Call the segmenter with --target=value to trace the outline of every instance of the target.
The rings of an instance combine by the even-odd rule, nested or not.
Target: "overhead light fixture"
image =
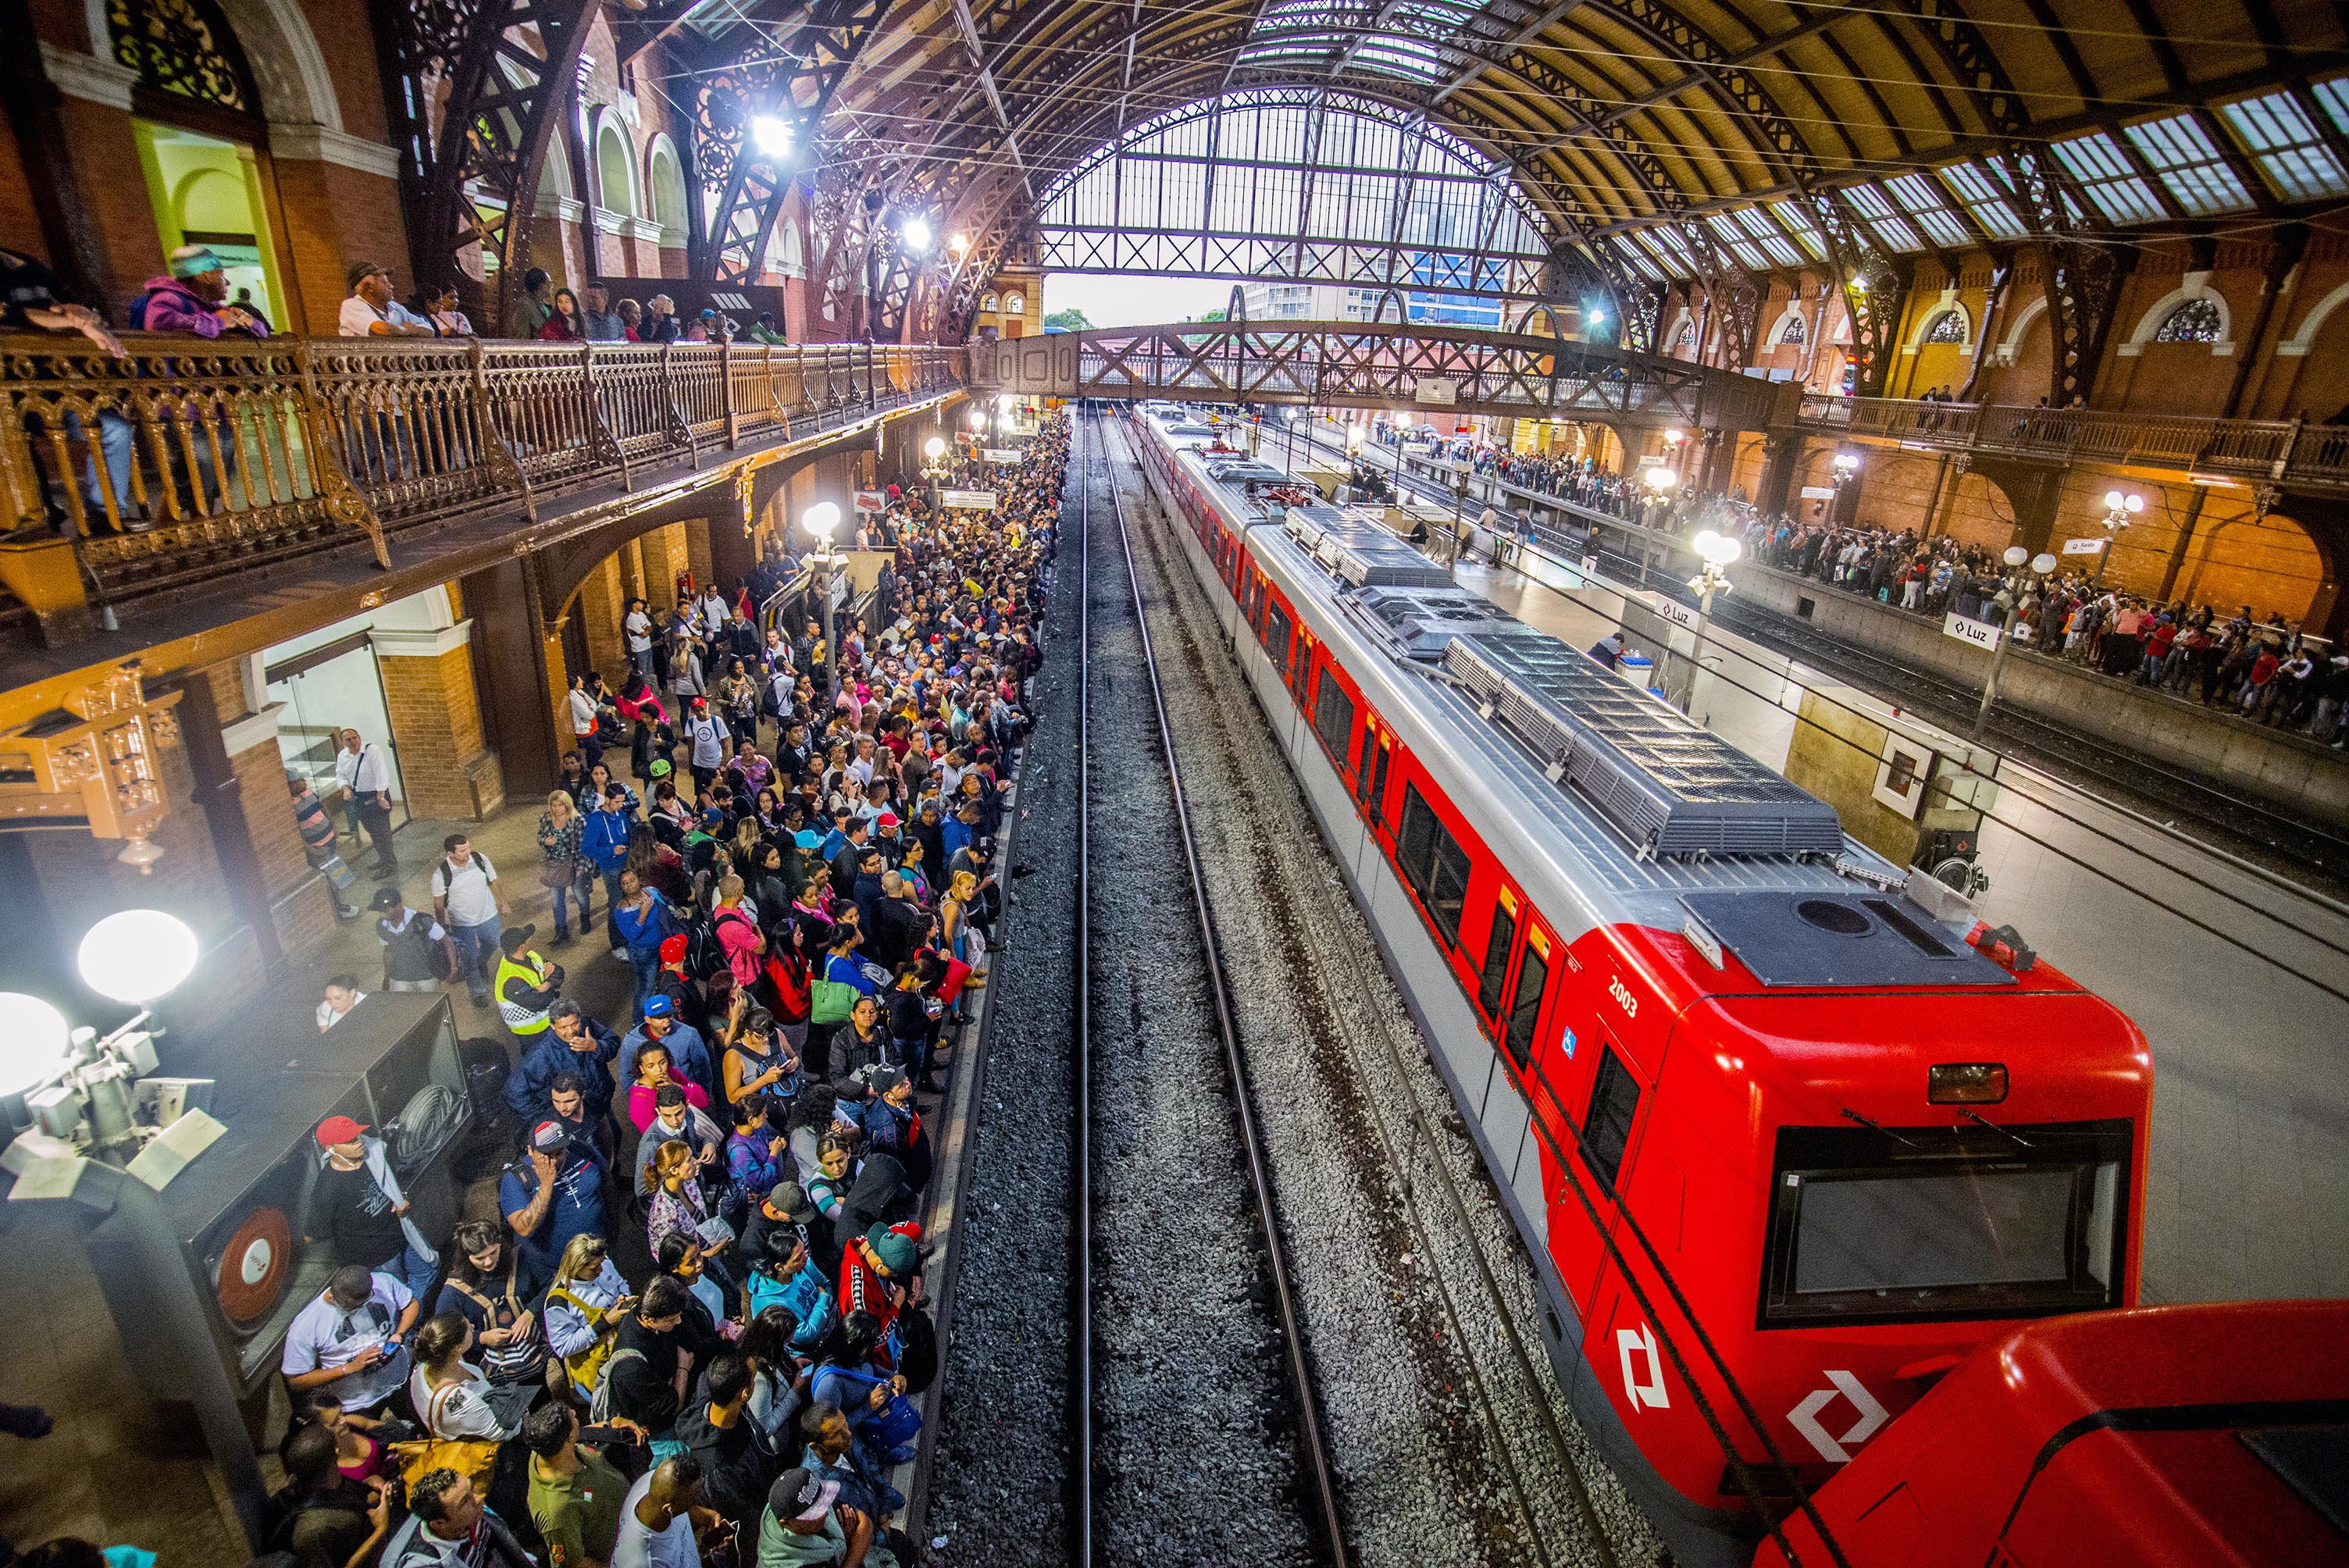
[[[21,1095],[55,1075],[65,1067],[71,1033],[66,1019],[56,1007],[41,998],[19,993],[0,992],[0,1095]]]
[[[84,981],[92,990],[125,1005],[142,1006],[165,995],[187,979],[198,961],[198,943],[193,932],[174,915],[150,908],[119,912],[99,921],[85,934],[78,952],[78,966]]]
[[[910,253],[917,254],[927,253],[934,237],[932,229],[926,220],[917,217],[906,220],[901,226],[900,232],[904,246]]]
[[[948,240],[949,247],[958,254],[969,249],[970,242],[968,235],[957,232]]]
[[[794,141],[794,132],[792,125],[779,116],[761,115],[753,119],[750,125],[751,139],[758,150],[767,157],[781,157],[792,152]]]

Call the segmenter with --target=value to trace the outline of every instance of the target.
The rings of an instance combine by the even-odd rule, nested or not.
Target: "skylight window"
[[[2106,133],[2101,131],[2054,144],[2054,155],[2081,185],[2087,198],[2108,221],[2120,225],[2157,222],[2168,216],[2157,195],[2137,173],[2122,148]]]
[[[1640,236],[1652,250],[1656,250],[1665,260],[1669,270],[1681,278],[1694,278],[1700,271],[1689,248],[1673,230],[1668,227],[1640,232]]]
[[[1946,247],[1961,247],[1971,243],[1972,237],[1961,218],[1946,204],[1937,189],[1921,174],[1909,174],[1888,181],[1884,188],[1895,203],[1919,224],[1932,240]]]
[[[1759,242],[1764,251],[1783,265],[1795,266],[1801,264],[1801,255],[1785,235],[1757,209],[1749,207],[1738,210],[1736,217],[1746,232]]]
[[[2302,105],[2290,91],[2281,90],[2224,105],[2219,111],[2268,182],[2287,201],[2308,201],[2349,193],[2349,175]],[[2349,129],[2349,77],[2317,84],[2314,94],[2337,129]]]
[[[2028,231],[1998,185],[1982,168],[1971,164],[1959,164],[1938,170],[1941,180],[1987,235],[1995,240],[2022,238]]]
[[[1385,36],[1364,45],[1353,57],[1353,64],[1366,69],[1381,71],[1433,83],[1450,74],[1444,54],[1433,46],[1408,37]]]
[[[2197,116],[2188,113],[2127,127],[2125,134],[2185,211],[2199,217],[2244,210],[2253,203]]]
[[[1923,249],[1925,244],[1911,226],[1896,213],[1885,197],[1871,186],[1857,185],[1845,188],[1841,193],[1881,242],[1895,251],[1912,252]]]
[[[1826,258],[1824,243],[1815,224],[1794,202],[1782,201],[1766,204],[1771,216],[1797,241],[1813,260],[1823,261]]]
[[[1654,282],[1665,282],[1664,275],[1651,258],[1627,235],[1617,235],[1613,241],[1613,247],[1625,263],[1634,271]]]
[[[1725,213],[1714,213],[1708,216],[1707,223],[1717,237],[1747,267],[1757,271],[1767,270],[1768,263],[1761,252],[1745,238],[1740,227]]]

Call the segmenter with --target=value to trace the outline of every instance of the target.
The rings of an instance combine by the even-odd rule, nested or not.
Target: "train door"
[[[1354,790],[1361,817],[1374,836],[1382,828],[1381,812],[1386,764],[1392,749],[1392,738],[1382,732],[1374,716],[1365,709],[1354,766]]]
[[[1650,1088],[1635,1059],[1620,1046],[1619,1034],[1584,1003],[1593,971],[1569,965],[1569,973],[1545,987],[1557,991],[1547,1035],[1537,1034],[1529,1067],[1529,1088],[1554,1156],[1575,1181],[1553,1175],[1547,1195],[1553,1255],[1578,1306],[1588,1314],[1607,1261],[1606,1240],[1614,1231],[1618,1201],[1635,1150],[1636,1135]]]

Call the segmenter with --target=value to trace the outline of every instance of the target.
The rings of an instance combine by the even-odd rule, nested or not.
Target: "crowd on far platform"
[[[2349,749],[2349,648],[2335,647],[2246,603],[2230,614],[2209,603],[2165,603],[2104,584],[2097,573],[2067,566],[2044,579],[2023,580],[2017,635],[2043,653],[2277,727],[2301,731],[2338,749]],[[1661,500],[1590,460],[1555,455],[1506,453],[1462,437],[1438,442],[1437,456],[1469,462],[1473,471],[1623,519],[1686,533],[1708,527],[1738,536],[1748,559],[1901,609],[1940,618],[1946,613],[2001,623],[2018,602],[1996,552],[1944,536],[1766,517],[1739,496],[1676,491]],[[1382,425],[1378,437],[1392,444],[1395,432]]]

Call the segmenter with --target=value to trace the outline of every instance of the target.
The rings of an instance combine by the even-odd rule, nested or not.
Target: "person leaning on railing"
[[[347,272],[350,293],[341,305],[337,319],[340,336],[431,336],[439,335],[431,320],[410,310],[397,300],[390,273],[378,263],[364,260],[352,263]]]

